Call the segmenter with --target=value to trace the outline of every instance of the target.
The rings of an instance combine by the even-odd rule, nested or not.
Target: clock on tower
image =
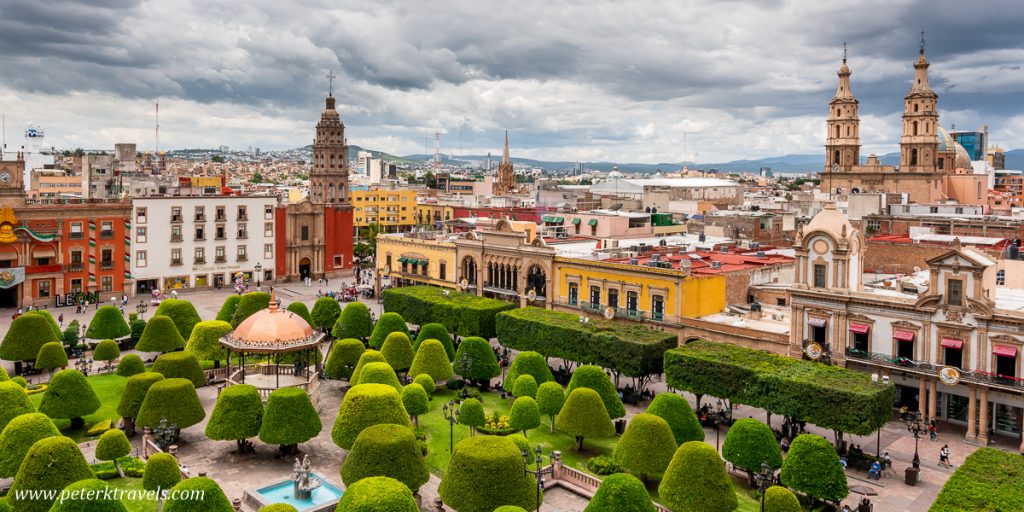
[[[22,199],[26,195],[24,187],[23,172],[25,164],[23,155],[19,153],[18,159],[13,161],[0,161],[0,198],[4,198],[1,202],[0,206],[12,207],[21,205],[21,201],[10,201],[9,199],[13,198]]]

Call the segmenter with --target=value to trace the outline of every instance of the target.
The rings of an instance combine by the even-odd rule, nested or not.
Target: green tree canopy
[[[31,315],[39,315],[46,319],[52,330],[53,330],[57,340],[62,340],[63,332],[61,328],[50,312],[45,309],[35,309],[24,313]]]
[[[235,312],[241,299],[241,295],[235,294],[230,294],[224,301],[215,318],[217,320],[229,322],[229,323],[233,321]]]
[[[1024,510],[1024,493],[1021,488],[1024,481],[1024,458],[1018,454],[1005,452],[994,448],[980,447],[965,459],[963,465],[959,466],[942,488],[929,510],[931,512],[964,511],[1015,511]]]
[[[307,441],[317,436],[322,431],[322,423],[316,410],[304,389],[295,387],[278,388],[271,393],[268,399],[259,431],[259,439],[265,443],[281,445],[283,447],[290,447]],[[293,451],[289,449],[281,451]]]
[[[513,387],[512,395],[517,398],[525,396],[535,398],[537,394],[538,388],[537,382],[531,374],[522,374],[517,378]]]
[[[116,498],[116,494],[107,492],[108,484],[102,480],[93,478],[74,482],[61,491],[69,496],[94,496],[90,500],[76,499],[58,500],[49,511],[52,512],[127,512],[126,506]]]
[[[231,324],[225,321],[213,320],[209,321],[202,321],[195,324],[192,330],[186,346],[185,351],[195,355],[196,359],[219,361],[226,359],[226,351],[220,343],[221,338],[232,331]]]
[[[524,436],[527,435],[527,430],[540,427],[540,413],[536,402],[531,396],[522,396],[515,399],[511,408],[509,415],[509,423],[511,428],[523,431]]]
[[[171,489],[181,481],[181,471],[175,457],[168,453],[161,452],[151,455],[147,461],[147,463],[143,474],[142,489],[154,491],[158,490]]]
[[[141,357],[136,354],[128,354],[122,359],[117,368],[116,373],[118,376],[127,377],[142,373],[146,371],[144,363],[141,358]]]
[[[194,326],[202,320],[191,301],[171,298],[162,300],[154,314],[170,317],[175,325],[182,339],[189,339],[192,334]]]
[[[485,414],[482,403],[477,398],[469,398],[461,402],[459,409],[459,415],[458,419],[460,424],[466,425],[474,428],[478,428],[483,426],[485,422]]]
[[[723,462],[714,448],[702,442],[691,441],[683,444],[675,452],[658,488],[662,503],[676,512],[730,512],[738,508],[738,500]]]
[[[43,397],[39,407],[39,411],[54,419],[72,419],[72,428],[81,428],[83,423],[82,417],[96,412],[101,406],[100,400],[84,375],[79,371],[72,369],[66,369],[58,372],[54,375]]]
[[[231,440],[236,441],[238,453],[244,452],[244,441],[248,439],[259,435],[264,412],[262,400],[256,387],[244,383],[227,387],[219,393],[215,407],[205,428],[205,436],[214,440]]]
[[[156,315],[148,321],[141,337],[135,348],[141,352],[154,352],[165,353],[175,351],[185,347],[185,343],[179,332],[171,319],[166,316]]]
[[[313,319],[307,306],[303,302],[299,301],[294,301],[289,303],[286,310],[291,312],[299,316],[305,320],[308,324],[313,325]]]
[[[593,365],[582,365],[574,372],[566,389],[567,394],[580,387],[590,388],[596,391],[601,398],[610,417],[614,419],[625,416],[625,409],[611,380],[601,368]]]
[[[155,383],[164,380],[164,376],[155,372],[142,372],[128,378],[116,409],[117,414],[126,418],[135,418],[138,414],[144,400],[151,386]]]
[[[141,426],[156,427],[164,416],[169,424],[176,424],[181,430],[200,423],[205,417],[205,411],[200,402],[194,386],[189,380],[181,378],[170,378],[155,382],[149,388],[135,421]]]
[[[11,420],[19,415],[36,412],[24,389],[12,379],[7,381],[0,381],[0,430],[2,430]]]
[[[487,381],[501,374],[500,368],[493,350],[487,340],[479,337],[468,337],[463,339],[457,350],[454,365],[454,372],[465,379],[477,381]]]
[[[412,363],[415,355],[409,338],[405,333],[397,332],[393,332],[387,336],[381,349],[381,353],[389,364],[397,371],[403,371],[408,370]]]
[[[361,479],[346,489],[339,502],[336,511],[341,512],[419,512],[416,501],[409,488],[397,480],[383,476],[375,476]]]
[[[55,436],[39,440],[32,445],[25,457],[10,487],[8,499],[15,511],[22,512],[45,512],[49,511],[60,490],[77,481],[94,478],[93,473],[77,445],[69,437]],[[56,491],[56,495],[39,492],[46,490]]]
[[[98,308],[91,321],[86,332],[86,338],[93,339],[117,339],[125,337],[131,334],[130,328],[119,308],[112,305],[106,305]]]
[[[194,477],[181,481],[171,489],[171,497],[164,508],[164,512],[234,512],[231,503],[214,480],[206,477]]]
[[[429,399],[436,390],[435,381],[430,375],[426,374],[418,374],[413,378],[413,383],[420,385],[424,389],[427,394]]]
[[[423,342],[430,339],[438,340],[442,344],[449,362],[453,362],[456,353],[452,339],[449,333],[443,324],[433,322],[422,325],[414,342],[413,349],[418,352]]]
[[[413,431],[408,427],[392,424],[371,425],[359,433],[341,468],[341,476],[346,487],[350,487],[355,483],[365,478],[382,476],[396,479],[415,492],[429,480],[429,471],[425,460]]]
[[[513,309],[516,306],[508,302],[479,296],[453,290],[447,290],[432,286],[410,286],[385,290],[383,294],[384,311],[399,313],[410,323],[420,325],[435,322],[442,323],[448,332],[462,336],[478,336],[490,339],[495,336],[495,316],[502,311]]]
[[[510,365],[505,378],[505,383],[510,383],[511,385],[506,384],[505,389],[510,392],[514,392],[514,390],[509,388],[515,385],[515,384],[520,375],[528,375],[532,376],[536,384],[540,385],[546,382],[555,380],[543,355],[534,351],[524,351],[518,353]]]
[[[766,490],[764,498],[764,508],[765,512],[802,512],[803,508],[798,499],[790,490],[784,487],[772,485]]]
[[[23,414],[12,419],[0,432],[0,478],[13,478],[29,450],[37,441],[50,437],[61,436],[60,432],[49,417],[41,413],[32,412]]]
[[[0,344],[0,359],[12,361],[34,361],[43,345],[49,342],[61,340],[55,336],[45,317],[38,315],[21,315],[14,320]]]
[[[584,438],[589,437],[611,437],[616,432],[599,394],[591,388],[581,387],[570,391],[565,403],[555,419],[555,428],[560,431],[576,438],[576,451],[582,450]]]
[[[117,343],[117,342],[111,339],[107,339],[99,342],[95,347],[93,351],[93,359],[99,361],[112,361],[118,359],[120,356],[120,348]]]
[[[365,365],[360,374],[359,381],[355,382],[356,385],[361,384],[375,383],[388,385],[394,387],[396,391],[401,392],[402,387],[395,372],[391,366],[384,362],[373,362]]]
[[[74,348],[78,346],[79,342],[79,329],[80,327],[77,320],[73,320],[64,330],[62,334],[61,341],[70,348]]]
[[[329,332],[337,322],[341,312],[341,308],[337,300],[331,297],[320,297],[315,302],[311,314],[313,321],[311,325],[315,328],[324,332]]]
[[[423,341],[416,352],[408,373],[411,375],[420,375],[425,374],[430,376],[434,382],[449,380],[453,374],[453,369],[449,358],[441,341],[434,339]]]
[[[565,393],[561,385],[554,381],[542,383],[538,389],[536,398],[540,414],[550,417],[550,432],[554,431],[555,418],[562,408],[565,402]]]
[[[367,349],[360,355],[355,368],[352,372],[349,382],[353,385],[358,384],[364,366],[370,363],[377,362],[386,362],[384,357],[378,350]]]
[[[364,344],[360,340],[352,338],[347,338],[335,342],[332,346],[325,365],[325,371],[328,376],[333,379],[342,379],[350,377],[362,354],[365,350]]]
[[[234,308],[234,313],[231,320],[233,327],[236,327],[253,314],[269,307],[270,294],[266,292],[248,292],[240,297],[237,307]]]
[[[401,392],[401,396],[403,404],[406,410],[413,419],[414,424],[418,426],[418,416],[426,413],[429,409],[429,398],[425,390],[418,384],[412,383],[404,387]]]
[[[729,430],[722,445],[722,455],[724,459],[732,463],[738,468],[745,470],[752,482],[754,472],[760,471],[762,463],[767,463],[773,470],[782,467],[782,459],[780,447],[771,428],[767,425],[757,420],[750,418],[743,418],[735,421]]]
[[[50,370],[67,367],[68,363],[68,359],[64,347],[64,345],[60,342],[55,341],[46,343],[40,348],[35,361],[35,367],[39,369]]]
[[[504,437],[494,436],[477,436],[464,439],[456,444],[449,464],[438,489],[439,494],[445,504],[460,512],[492,512],[499,506],[510,505],[533,509],[535,505],[536,483],[532,475],[524,475],[520,451],[514,442]]]
[[[643,483],[634,476],[624,473],[615,473],[604,478],[584,512],[655,512],[655,507]]]
[[[332,440],[343,449],[351,449],[356,437],[367,427],[379,424],[394,424],[411,427],[409,415],[405,409],[398,392],[394,387],[382,384],[358,384],[349,389],[343,399],[332,430]]]
[[[670,427],[665,420],[652,414],[642,413],[633,417],[614,449],[614,458],[622,467],[644,478],[649,474],[663,473],[667,468],[677,448],[674,436]]]
[[[206,383],[206,378],[198,360],[194,354],[190,352],[172,352],[163,354],[157,357],[152,367],[152,371],[164,375],[165,378],[183,378],[188,380],[197,388],[204,386]]]
[[[847,478],[834,448],[825,438],[810,434],[801,434],[794,439],[782,465],[780,480],[787,487],[821,500],[838,501],[844,499],[848,494]]]
[[[374,327],[369,340],[369,347],[378,348],[382,347],[388,335],[394,332],[403,332],[407,337],[411,337],[411,334],[404,319],[397,313],[388,312],[382,314]]]
[[[374,326],[370,310],[364,303],[356,301],[348,303],[343,310],[333,328],[331,334],[335,339],[350,338],[363,339],[367,338],[372,334]]]
[[[119,476],[123,478],[124,474],[117,460],[130,454],[132,447],[124,432],[120,429],[115,428],[105,431],[100,437],[97,443],[95,453],[96,459],[103,461],[112,461]]]
[[[673,432],[677,445],[690,441],[703,441],[705,435],[696,415],[685,398],[674,393],[661,393],[654,398],[647,408],[646,412],[660,417],[668,423]]]

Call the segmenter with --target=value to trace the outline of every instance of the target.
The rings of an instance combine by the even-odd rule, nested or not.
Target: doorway
[[[309,257],[305,257],[300,260],[299,265],[299,270],[300,278],[304,279],[311,276],[311,261]]]
[[[18,307],[18,300],[21,284],[5,289],[0,289],[0,308],[14,308]]]

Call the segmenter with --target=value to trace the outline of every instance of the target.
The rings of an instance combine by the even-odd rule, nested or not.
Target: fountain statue
[[[301,461],[296,457],[291,477],[293,484],[293,490],[295,499],[304,500],[311,500],[311,495],[313,490],[321,486],[322,482],[318,478],[314,478],[310,476],[312,472],[307,453]]]

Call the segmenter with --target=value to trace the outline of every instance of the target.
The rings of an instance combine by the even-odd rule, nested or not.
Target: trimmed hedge
[[[94,348],[93,353],[93,359],[99,361],[112,361],[120,357],[120,348],[117,343],[117,342],[111,339],[107,339],[99,342]]]
[[[510,365],[505,378],[505,383],[510,383],[514,386],[519,376],[524,375],[531,375],[538,386],[546,382],[555,380],[544,356],[537,352],[533,351],[524,351],[518,353]],[[513,391],[507,384],[503,386],[506,391]]]
[[[394,387],[396,391],[401,392],[402,386],[393,368],[387,362],[373,362],[365,365],[360,373],[359,380],[354,382],[354,385],[374,383],[388,385]]]
[[[479,337],[466,337],[459,345],[453,365],[454,372],[465,379],[479,381],[488,381],[500,374],[500,369],[494,352],[487,340]]]
[[[265,506],[260,508],[258,512],[299,512],[296,508],[290,505],[281,503],[278,503]]]
[[[241,299],[241,295],[235,294],[230,294],[224,301],[215,318],[216,320],[228,322],[232,322],[236,310]]]
[[[206,477],[194,477],[181,481],[171,489],[171,496],[177,495],[177,499],[169,499],[164,507],[164,512],[233,512],[234,509],[222,490],[214,480]]]
[[[142,478],[147,464],[138,457],[126,456],[117,460],[119,467],[122,469],[125,476],[133,478]],[[95,474],[97,479],[104,480],[109,480],[120,477],[112,461],[89,464]]]
[[[155,372],[142,372],[128,378],[116,409],[117,414],[122,417],[131,418],[135,418],[138,414],[144,400],[151,386],[157,382],[164,380],[164,376]]]
[[[342,482],[348,487],[365,478],[382,476],[396,479],[414,492],[429,480],[429,471],[415,435],[409,427],[392,424],[379,424],[368,427],[359,433],[341,468]]]
[[[667,468],[677,447],[673,433],[667,422],[659,417],[651,414],[641,413],[633,417],[614,449],[614,458],[625,469],[635,474],[645,477],[650,474],[663,473]]]
[[[39,315],[46,319],[58,340],[62,340],[63,336],[63,331],[48,309],[35,309],[24,313],[31,315]]]
[[[269,307],[270,294],[266,292],[250,292],[241,296],[230,321],[235,328],[243,321],[253,314]]]
[[[415,499],[409,488],[397,480],[382,476],[363,478],[346,489],[337,506],[336,512],[419,512]]]
[[[95,478],[93,473],[77,445],[69,437],[55,436],[39,440],[29,449],[8,492],[8,500],[15,511],[22,512],[47,512],[57,497],[38,492],[44,490],[60,491],[74,482]],[[18,491],[34,491],[32,493]]]
[[[165,417],[169,425],[176,424],[181,430],[200,423],[205,417],[205,411],[201,404],[193,384],[188,380],[181,378],[169,378],[153,383],[149,388],[139,410],[136,421],[141,426],[155,427],[159,424],[161,417]]]
[[[299,316],[305,320],[308,324],[313,325],[313,320],[308,308],[303,302],[299,301],[292,301],[285,309]]]
[[[527,510],[521,507],[515,506],[508,505],[502,506],[494,510],[494,512],[528,512]]]
[[[171,489],[181,481],[181,472],[176,458],[172,454],[162,452],[151,455],[147,461],[143,477],[142,485],[143,489],[153,491],[158,490]]]
[[[425,389],[418,384],[412,383],[404,387],[401,392],[401,396],[403,404],[408,414],[414,419],[414,423],[418,425],[417,417],[428,412],[429,408],[429,398]]]
[[[460,512],[492,512],[499,506],[509,505],[532,509],[535,505],[536,483],[532,475],[524,475],[522,458],[519,448],[512,440],[497,436],[477,436],[464,439],[456,444],[450,462],[438,488],[438,493],[446,505]]]
[[[204,386],[206,382],[205,374],[200,365],[199,361],[194,354],[187,352],[173,352],[163,354],[157,357],[152,367],[152,371],[161,374],[166,378],[182,378],[188,380],[197,388]]]
[[[361,339],[368,338],[372,333],[374,326],[370,310],[364,303],[356,301],[350,303],[345,306],[333,327],[331,333],[335,339],[348,338],[354,338]]]
[[[528,374],[518,376],[514,383],[512,395],[517,398],[525,396],[533,398],[536,398],[538,387],[537,383],[533,376]]]
[[[501,312],[515,309],[515,305],[509,302],[482,297],[472,294],[430,286],[411,286],[385,290],[383,297],[384,311],[400,313],[410,323],[421,325],[433,322],[443,323],[448,332],[463,336],[495,337],[496,329],[496,316]]]
[[[677,445],[690,441],[704,441],[705,434],[695,413],[686,399],[674,393],[662,393],[655,396],[645,412],[661,417],[668,423],[673,432]]]
[[[225,321],[214,320],[195,323],[185,348],[185,351],[195,355],[198,360],[225,361],[227,353],[225,349],[220,343],[221,338],[232,331],[231,324]]]
[[[116,461],[116,459],[126,456],[131,452],[132,447],[124,432],[119,429],[112,429],[105,432],[99,437],[95,450],[95,456],[97,460],[106,461]]]
[[[821,500],[836,501],[844,499],[849,494],[847,479],[835,448],[823,437],[811,434],[801,434],[794,439],[783,463],[780,478],[781,483],[792,489]]]
[[[434,379],[430,375],[424,374],[417,374],[413,379],[413,383],[420,385],[424,390],[427,394],[429,399],[435,391],[436,387]]]
[[[348,390],[343,399],[332,430],[332,439],[336,445],[346,450],[351,449],[359,433],[369,426],[381,424],[395,424],[411,428],[409,416],[395,388],[384,384],[359,384]]]
[[[144,331],[147,322],[141,318],[137,318],[129,322],[130,332],[129,337],[129,341],[133,344],[137,344],[140,339]]]
[[[316,300],[310,314],[313,321],[309,324],[314,328],[327,333],[336,324],[341,313],[341,308],[337,300],[331,297],[321,297]]]
[[[0,359],[12,361],[34,361],[43,345],[49,342],[61,341],[54,333],[45,317],[38,315],[21,315],[13,321],[9,329],[0,343]]]
[[[565,402],[565,393],[561,385],[553,381],[542,383],[538,390],[536,399],[540,413],[550,418],[550,431],[554,431],[555,416],[560,412]]]
[[[634,476],[623,473],[608,475],[601,483],[593,497],[583,512],[655,512],[655,507],[643,483]]]
[[[11,420],[0,432],[0,478],[7,478],[14,477],[30,448],[39,440],[51,437],[60,436],[60,432],[49,417],[41,413],[32,412],[20,415]]]
[[[85,337],[91,339],[118,339],[131,335],[131,330],[123,315],[118,307],[111,305],[105,305],[98,308],[86,331]]]
[[[895,385],[870,382],[870,375],[849,369],[794,359],[734,345],[699,340],[666,352],[664,360],[667,385],[701,395],[709,395],[760,408],[773,413],[787,416],[826,428],[863,436],[873,433],[890,419]]]
[[[974,511],[999,511],[1024,510],[1024,457],[983,446],[966,458],[964,464],[957,469],[943,487],[930,509],[933,512],[969,510]]]
[[[240,384],[227,387],[220,392],[204,432],[206,437],[215,440],[226,440],[241,441],[259,435],[264,412],[262,400],[256,387],[246,384]]]
[[[475,428],[481,427],[485,424],[486,418],[482,403],[477,398],[468,398],[460,403],[458,420],[459,424],[466,425]]]
[[[84,375],[76,369],[66,369],[55,373],[39,405],[39,411],[54,419],[71,419],[73,425],[81,422],[81,418],[97,411],[101,405],[100,400]]]
[[[738,507],[738,500],[732,486],[732,482],[718,453],[714,448],[702,442],[691,441],[683,444],[675,452],[658,488],[659,494],[663,504],[676,512],[731,512]]]
[[[612,437],[615,433],[614,427],[600,396],[597,392],[589,388],[582,387],[573,390],[569,393],[565,403],[555,419],[555,428],[561,432],[576,437],[576,451],[582,450],[584,439],[588,437]]]
[[[117,494],[109,493],[105,490],[109,487],[104,481],[93,478],[79,481],[71,484],[62,491],[70,496],[87,496],[91,499],[69,499],[56,502],[49,512],[127,512],[125,505],[116,498]]]
[[[531,396],[522,396],[515,399],[509,413],[509,423],[511,428],[517,430],[522,430],[524,435],[527,435],[527,430],[540,427],[540,414],[537,403]]]
[[[423,342],[417,349],[408,373],[417,376],[425,374],[429,376],[433,382],[444,381],[450,379],[454,374],[452,366],[445,349],[441,341],[434,339],[430,339]]]
[[[119,376],[129,377],[146,371],[144,363],[141,358],[136,354],[127,354],[120,362],[115,373]]]
[[[388,335],[394,332],[402,332],[411,338],[411,334],[404,318],[400,315],[396,313],[383,313],[377,321],[372,332],[368,342],[370,347],[378,349],[382,346]]]
[[[366,349],[364,345],[360,340],[352,338],[347,338],[335,342],[331,348],[325,366],[325,371],[328,376],[333,379],[342,379],[350,377],[361,356]]]
[[[753,472],[760,471],[762,463],[767,463],[772,469],[779,469],[782,465],[781,450],[773,432],[769,426],[753,418],[743,418],[735,421],[728,431],[722,445],[722,455],[724,459],[732,463],[738,468],[747,471],[752,478]]]
[[[533,307],[528,307],[504,312],[497,316],[497,338],[502,345],[521,351],[534,350],[547,357],[557,357],[571,361],[611,368],[629,377],[639,377],[662,373],[664,352],[679,345],[677,335],[635,325],[597,319],[585,324],[579,323],[578,315]]]
[[[259,439],[265,443],[285,446],[296,445],[307,441],[317,436],[322,431],[322,423],[316,410],[304,389],[296,387],[278,388],[269,395],[259,430]]]
[[[387,336],[381,348],[381,352],[388,364],[392,366],[396,372],[408,370],[412,363],[415,356],[410,339],[406,334],[399,332],[393,332]]]
[[[61,342],[55,341],[44,344],[40,349],[35,360],[35,367],[39,369],[51,370],[68,366],[68,359],[65,351],[64,346]]]
[[[0,367],[0,382],[9,381],[10,379],[9,375],[6,370],[6,369],[1,366]]]
[[[613,383],[604,370],[596,366],[590,365],[582,365],[574,372],[566,389],[567,394],[578,388],[583,387],[595,390],[600,396],[610,417],[614,419],[624,417],[626,412],[623,404]]]
[[[444,325],[437,323],[428,323],[421,326],[413,346],[414,351],[418,351],[422,343],[427,340],[435,339],[441,342],[444,348],[449,361],[450,362],[454,361],[455,355],[455,348],[451,337]]]
[[[350,384],[354,385],[358,383],[364,366],[370,363],[377,362],[386,362],[385,358],[378,350],[368,349],[361,353],[349,380]]]
[[[135,348],[141,352],[154,352],[165,353],[175,351],[184,348],[185,343],[179,332],[170,317],[160,315],[156,315],[147,322],[142,335]]]
[[[764,508],[765,512],[803,512],[803,508],[795,494],[788,489],[784,487],[773,485],[766,490],[764,498]],[[953,509],[947,508],[941,510],[951,510]]]
[[[162,300],[155,312],[154,316],[160,315],[169,317],[175,325],[180,335],[184,339],[190,339],[195,325],[202,321],[202,320],[191,301],[171,298]]]

